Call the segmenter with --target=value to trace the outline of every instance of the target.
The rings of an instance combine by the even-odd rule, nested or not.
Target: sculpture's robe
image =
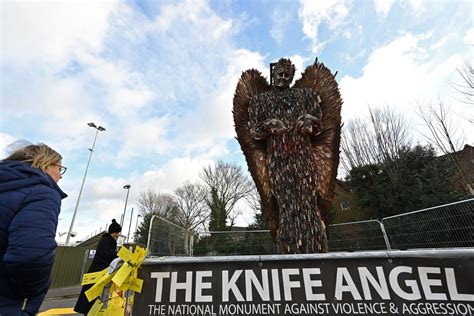
[[[315,125],[311,134],[303,133],[295,129],[298,118],[302,115],[309,114],[321,120],[321,111],[317,101],[317,97],[312,89],[287,88],[283,90],[274,89],[255,96],[251,99],[248,109],[250,133],[254,139],[266,142],[267,158],[267,163],[272,193],[277,202],[279,210],[279,224],[277,238],[286,253],[311,253],[325,251],[322,247],[328,244],[325,229],[321,223],[321,215],[317,205],[318,183],[317,161],[313,155],[310,138],[315,136],[320,132]],[[282,121],[287,130],[280,133],[272,133],[264,125],[269,119],[277,119]]]

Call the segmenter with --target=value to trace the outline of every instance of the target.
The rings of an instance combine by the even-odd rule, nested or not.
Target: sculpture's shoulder
[[[270,90],[268,91],[266,91],[258,94],[252,97],[254,98],[251,99],[265,99],[273,96],[274,95],[274,91]]]
[[[304,97],[315,98],[316,96],[314,89],[305,87],[303,88],[298,88],[293,87],[280,91],[275,91],[271,90],[263,92],[252,97],[251,103],[263,103],[270,100],[282,98],[290,96],[291,97]]]
[[[272,91],[266,91],[264,92],[263,92],[253,96],[250,102],[251,104],[254,103],[260,103],[265,102],[265,101],[270,99],[274,96],[274,92]]]
[[[316,94],[315,90],[313,88],[309,87],[305,87],[303,88],[292,88],[292,90],[300,94],[303,94],[309,96],[315,96]]]

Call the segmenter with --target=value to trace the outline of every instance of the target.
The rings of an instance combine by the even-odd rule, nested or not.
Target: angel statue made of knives
[[[233,102],[233,112],[237,137],[247,161],[248,166],[261,198],[262,210],[266,215],[272,236],[279,244],[280,253],[311,253],[328,251],[328,235],[327,230],[339,159],[339,151],[341,124],[341,108],[342,102],[335,76],[324,65],[316,60],[314,64],[306,68],[301,78],[290,88],[296,69],[289,59],[282,59],[270,65],[271,84],[255,69],[244,71],[238,83]]]

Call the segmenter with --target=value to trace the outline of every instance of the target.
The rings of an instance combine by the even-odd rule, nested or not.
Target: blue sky
[[[282,57],[291,57],[299,73],[317,57],[334,71],[339,70],[337,78],[344,101],[343,121],[366,115],[368,106],[376,108],[388,105],[403,113],[411,124],[413,140],[422,142],[424,129],[416,113],[416,107],[442,100],[452,108],[454,120],[466,143],[473,144],[474,127],[460,117],[467,115],[473,116],[473,107],[462,103],[450,83],[460,81],[456,71],[466,60],[473,61],[474,30],[472,2],[456,0],[314,1],[227,0],[203,1],[1,1],[0,155],[4,158],[9,144],[19,140],[48,143],[62,154],[68,170],[60,185],[70,196],[63,203],[58,232],[68,231],[95,131],[85,124],[91,121],[108,129],[99,135],[75,224],[78,240],[106,225],[113,218],[121,218],[126,193],[122,185],[131,184],[128,214],[124,233],[128,232],[129,214],[140,192],[149,188],[169,193],[187,180],[196,181],[202,168],[220,159],[246,167],[239,146],[235,140],[231,110],[233,93],[241,71],[256,67],[268,77],[268,64]],[[250,215],[240,216],[239,223],[244,225],[252,219]]]

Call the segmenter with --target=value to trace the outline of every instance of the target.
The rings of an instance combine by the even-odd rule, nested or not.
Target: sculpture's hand
[[[288,130],[288,129],[281,120],[277,119],[268,119],[262,123],[263,127],[272,134],[277,134],[282,133]]]
[[[315,135],[319,133],[322,129],[322,123],[320,119],[314,116],[309,114],[305,114],[298,117],[296,124],[295,129],[303,134],[308,134]]]

